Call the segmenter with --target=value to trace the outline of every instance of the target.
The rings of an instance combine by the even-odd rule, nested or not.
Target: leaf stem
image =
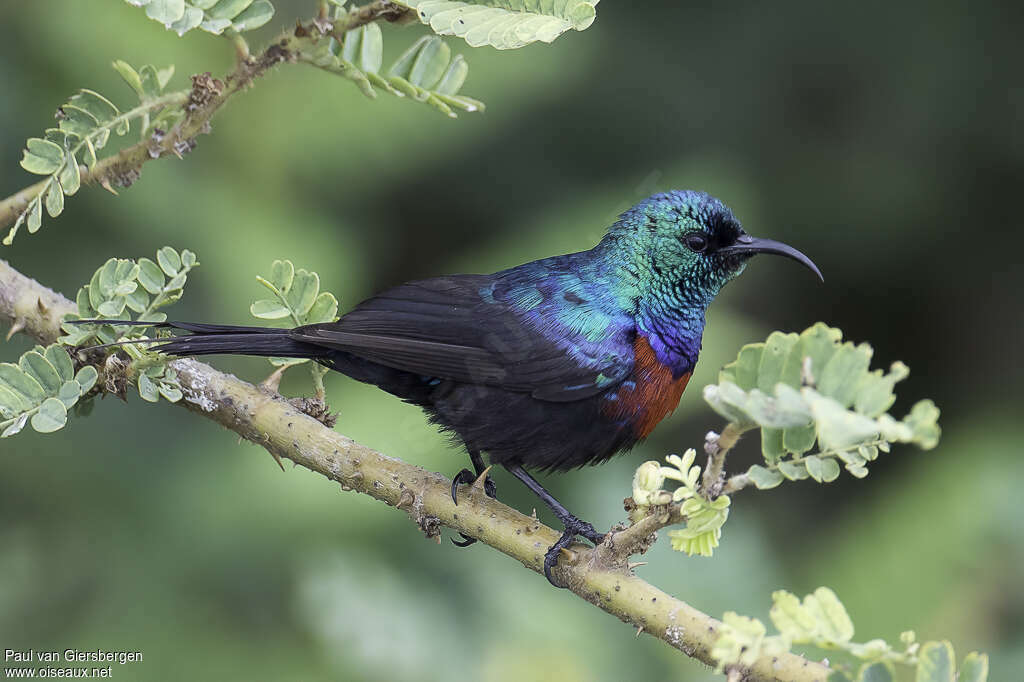
[[[235,47],[237,58],[239,62],[244,62],[249,60],[251,56],[249,45],[242,34],[234,29],[229,28],[225,30],[225,36],[229,38]]]
[[[78,141],[65,155],[67,164],[69,157],[76,157],[86,145],[90,144],[103,134],[108,135],[121,124],[143,117],[169,106],[181,106],[188,100],[189,90],[176,91],[157,98],[143,102],[139,105],[118,115],[109,121],[98,126]],[[61,169],[59,169],[45,179],[27,187],[0,201],[0,227],[19,222],[31,204],[46,192]],[[81,172],[81,184],[87,184],[97,182],[109,184],[109,179],[103,177],[99,161],[93,168],[87,168]],[[16,227],[3,240],[4,245],[9,245],[15,234]]]
[[[707,464],[702,476],[702,483],[700,491],[701,496],[709,500],[713,500],[722,494],[725,483],[725,473],[724,468],[726,456],[738,441],[742,433],[740,426],[730,421],[723,429],[721,435],[711,431],[706,436],[704,449],[708,457]]]
[[[832,458],[839,457],[840,453],[850,452],[863,447],[879,447],[890,442],[882,437],[874,440],[856,444],[847,448],[840,448],[799,455],[768,465],[761,465],[769,471],[779,471],[779,466],[783,461],[797,464],[803,461],[808,456],[812,455],[823,458]],[[730,477],[725,483],[722,492],[726,494],[731,494],[754,484],[753,479],[745,472]]]

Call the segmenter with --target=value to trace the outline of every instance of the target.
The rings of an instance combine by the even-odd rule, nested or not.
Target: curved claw
[[[456,474],[451,483],[451,496],[455,505],[458,505],[457,492],[458,486],[461,484],[471,485],[477,481],[477,475],[465,468]],[[496,485],[490,476],[486,476],[483,483],[484,494],[493,499],[496,499]]]
[[[467,547],[477,542],[477,539],[467,536],[460,532],[459,534],[462,536],[463,540],[459,541],[453,538],[450,538],[451,542],[456,546],[462,548]]]
[[[458,503],[457,494],[457,489],[460,484],[471,484],[475,479],[474,473],[464,468],[455,475],[452,480],[450,491],[453,502],[457,507]]]

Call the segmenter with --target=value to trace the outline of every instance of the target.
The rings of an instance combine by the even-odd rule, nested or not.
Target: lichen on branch
[[[428,537],[437,538],[442,527],[468,533],[534,571],[542,574],[544,552],[560,537],[558,532],[472,488],[462,494],[457,508],[450,497],[450,481],[442,476],[372,450],[324,426],[321,422],[299,411],[290,401],[192,359],[170,362],[185,398],[176,404],[221,425],[281,459],[289,459],[338,483],[344,489],[363,493],[404,511]],[[722,623],[634,575],[627,564],[608,560],[616,541],[616,534],[594,550],[578,544],[570,548],[571,557],[557,566],[560,582],[587,601],[628,624],[711,666],[715,664],[711,651]],[[60,318],[77,310],[75,304],[21,274],[0,259],[0,321],[9,322],[41,343],[52,343],[61,334]],[[743,671],[751,681],[825,682],[830,668],[788,653],[776,658],[764,657]]]

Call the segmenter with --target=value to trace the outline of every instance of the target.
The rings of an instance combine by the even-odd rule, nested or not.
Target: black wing
[[[518,392],[528,392],[540,399],[563,402],[590,397],[621,381],[632,368],[632,362],[620,356],[610,357],[604,363],[591,361],[584,364],[525,323],[522,316],[505,303],[480,293],[495,283],[492,275],[457,275],[406,283],[363,302],[337,322],[296,328],[290,335],[294,340],[339,350],[378,364],[424,376],[499,387]]]

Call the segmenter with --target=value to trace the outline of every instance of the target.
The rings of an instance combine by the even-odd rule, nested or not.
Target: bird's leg
[[[458,505],[457,490],[459,484],[473,484],[480,476],[485,475],[486,468],[479,452],[470,449],[469,454],[476,473],[464,468],[453,478],[451,486],[451,495],[454,503]],[[496,499],[496,486],[489,475],[484,480],[484,491],[487,496]],[[459,547],[466,547],[478,541],[461,533],[463,540],[459,541],[452,539],[452,543]]]
[[[552,585],[564,588],[553,580],[551,569],[556,565],[560,551],[568,546],[576,536],[581,536],[598,545],[606,535],[596,531],[590,523],[581,520],[570,512],[518,464],[505,464],[505,468],[528,487],[532,491],[549,507],[563,524],[565,528],[564,532],[560,539],[546,552],[544,562],[544,575]]]

